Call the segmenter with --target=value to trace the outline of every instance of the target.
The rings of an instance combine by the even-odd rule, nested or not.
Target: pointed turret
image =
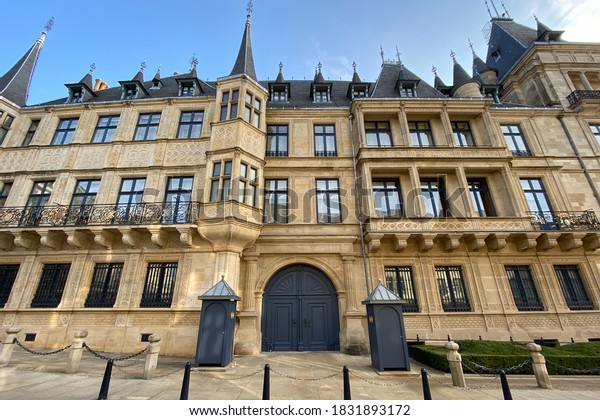
[[[250,11],[249,11],[238,55],[230,76],[237,76],[245,74],[247,76],[256,81],[257,81],[252,50],[250,29],[252,24],[250,24],[251,18]]]
[[[160,72],[160,66],[152,80],[152,84],[151,89],[161,89],[164,85],[164,83],[162,81],[161,75]]]
[[[283,63],[279,62],[279,71],[275,82],[269,83],[270,102],[287,102],[291,96],[291,84],[288,82],[286,82],[282,71],[283,67]]]
[[[370,83],[363,83],[357,71],[357,66],[355,62],[353,62],[353,74],[352,81],[349,86],[347,94],[347,97],[351,99],[356,99],[368,97],[369,93]]]
[[[556,41],[560,41],[562,35],[565,31],[556,31],[551,29],[540,21],[534,16],[537,23],[537,29],[538,41],[547,42]]]
[[[90,65],[90,71],[81,79],[79,83],[65,84],[69,91],[69,95],[67,99],[67,103],[80,103],[97,96],[95,92],[94,93],[92,74],[95,69],[95,64]]]
[[[320,62],[317,67],[316,69],[315,67],[315,72],[314,83],[325,83],[325,80],[322,74],[322,66]]]
[[[480,90],[480,83],[468,74],[464,68],[457,62],[454,51],[451,54],[453,61],[453,87],[451,92],[451,96],[456,97],[482,97]]]
[[[34,44],[17,63],[0,78],[0,95],[10,101],[20,106],[25,106],[27,101],[31,81],[35,68],[36,64],[47,34],[46,32],[42,32],[42,34]]]
[[[447,86],[440,77],[437,72],[437,68],[434,66],[432,67],[432,71],[434,74],[434,88],[436,89],[443,94],[449,96],[452,89],[452,86]]]
[[[119,81],[119,83],[122,87],[122,95],[121,99],[125,99],[126,100],[143,98],[148,96],[149,94],[144,85],[144,77],[143,72],[146,67],[146,62],[142,62],[140,70],[136,74],[131,80],[123,81]]]

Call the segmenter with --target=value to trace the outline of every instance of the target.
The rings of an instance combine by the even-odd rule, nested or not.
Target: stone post
[[[85,330],[81,331],[75,332],[74,336],[75,340],[73,342],[71,346],[70,356],[67,364],[66,373],[76,373],[78,372],[83,352],[84,339],[88,336],[88,332]]]
[[[148,348],[146,352],[146,357],[143,376],[143,379],[151,379],[155,376],[158,359],[160,348],[160,343],[161,338],[158,334],[153,334],[148,337],[149,343]]]
[[[448,351],[447,356],[447,360],[449,364],[452,378],[453,386],[458,387],[464,388],[466,387],[464,375],[462,365],[462,356],[458,353],[459,345],[452,341],[451,341],[447,343],[446,342],[445,347]]]
[[[14,349],[16,336],[22,330],[17,327],[9,327],[6,331],[7,335],[3,343],[2,350],[0,354],[0,367],[8,366],[12,353]]]
[[[533,371],[539,388],[546,389],[552,389],[551,381],[550,380],[546,365],[545,357],[541,353],[541,346],[534,343],[529,343],[527,346],[532,362]]]

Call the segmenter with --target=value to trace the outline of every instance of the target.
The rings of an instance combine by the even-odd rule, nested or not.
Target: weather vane
[[[317,66],[319,74],[320,73],[321,73],[322,68],[322,64],[320,61]]]
[[[352,66],[355,73],[356,73],[357,65],[355,61],[353,61]]]
[[[146,66],[147,66],[145,61],[144,60],[141,64],[141,66],[140,71],[143,72],[145,70]]]
[[[93,74],[96,68],[96,64],[94,63],[93,62],[90,66],[90,69],[89,74]]]
[[[283,64],[280,60],[279,67],[279,71],[281,72],[283,68]]]
[[[437,67],[434,65],[432,65],[432,73],[436,75],[437,77]]]
[[[471,42],[470,38],[468,38],[470,48],[474,56],[476,54],[474,48],[472,41]]]
[[[190,60],[190,64],[192,69],[196,69],[197,66],[199,62],[198,58],[195,56],[195,52]]]
[[[247,12],[248,16],[251,16],[253,12],[253,5],[252,1],[249,1],[247,5]]]
[[[47,22],[44,28],[46,33],[50,32],[51,31],[54,24],[55,18],[53,17],[51,17]]]
[[[452,49],[450,55],[451,56],[454,62],[456,62],[456,54]]]
[[[382,59],[382,63],[386,62],[385,61],[385,54],[382,46],[380,44],[380,54]]]

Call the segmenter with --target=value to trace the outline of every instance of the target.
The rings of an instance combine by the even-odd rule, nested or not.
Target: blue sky
[[[140,68],[140,63],[146,61],[145,79],[151,79],[160,65],[162,77],[188,71],[190,58],[195,54],[199,61],[197,69],[201,80],[212,80],[229,74],[238,51],[246,17],[247,0],[198,0],[142,1],[106,0],[90,3],[72,0],[15,1],[4,6],[0,36],[4,40],[0,59],[0,74],[5,73],[37,39],[49,18],[55,16],[54,27],[48,35],[34,75],[28,103],[34,104],[66,96],[65,83],[76,83],[88,72],[93,62],[96,66],[93,78],[101,78],[112,87],[118,86],[118,81],[131,79]],[[381,65],[380,46],[384,49],[386,59],[395,59],[397,46],[405,66],[430,83],[433,79],[431,69],[434,64],[446,84],[452,84],[451,50],[455,51],[457,59],[469,72],[472,58],[468,41],[469,37],[478,55],[485,59],[487,46],[481,31],[490,19],[484,0],[433,0],[427,1],[397,0],[302,0],[293,2],[282,0],[254,0],[252,20],[252,39],[257,75],[260,80],[276,78],[280,60],[286,79],[312,79],[317,63],[322,62],[324,77],[333,79],[350,79],[354,60],[362,80],[372,81],[376,79]],[[513,20],[535,28],[534,14],[550,28],[565,30],[564,39],[572,41],[600,42],[600,7],[595,0],[493,0],[500,14],[504,12],[503,2]]]

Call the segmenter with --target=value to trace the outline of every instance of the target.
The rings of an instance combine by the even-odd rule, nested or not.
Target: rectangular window
[[[160,113],[149,113],[147,114],[140,114],[138,120],[133,140],[152,140],[156,139],[159,124],[161,115]]]
[[[425,178],[420,180],[421,184],[421,189],[424,201],[426,214],[427,217],[446,217],[450,216],[445,190],[445,184],[443,178],[433,179],[435,178]]]
[[[321,103],[329,102],[329,91],[328,87],[324,86],[319,86],[314,88],[314,102]]]
[[[171,306],[178,264],[175,262],[167,263],[149,263],[142,298],[139,306],[143,308],[154,307],[165,307],[167,308]]]
[[[533,220],[538,224],[541,229],[555,230],[559,228],[554,218],[553,211],[547,196],[541,179],[531,178],[525,178],[520,180]]]
[[[244,110],[244,120],[248,123],[253,125],[258,128],[260,124],[260,119],[261,103],[260,99],[256,98],[250,93],[246,93],[245,105]]]
[[[340,197],[340,189],[338,180],[324,179],[316,180],[317,196],[317,223],[340,223],[342,220]]]
[[[578,267],[574,265],[558,265],[554,267],[559,281],[562,292],[569,309],[574,310],[593,310],[594,308],[581,278]]]
[[[337,156],[336,145],[336,133],[334,125],[314,125],[314,138],[315,156],[328,157],[332,157]]]
[[[141,206],[146,179],[144,178],[133,178],[129,179],[122,179],[121,185],[118,196],[114,222],[124,224],[135,223],[142,214],[142,210]]]
[[[68,119],[61,119],[55,132],[51,144],[54,145],[63,145],[70,144],[78,123],[78,118],[70,118]]]
[[[39,120],[32,120],[21,145],[22,147],[26,147],[30,145],[33,138],[39,126],[40,122]]]
[[[469,122],[457,122],[453,121],[451,123],[456,146],[461,147],[474,147],[476,146]]]
[[[461,267],[444,266],[442,267],[435,267],[438,286],[442,302],[443,310],[446,312],[454,312],[471,311],[471,306],[467,295]]]
[[[8,198],[10,192],[13,184],[10,182],[4,182],[1,189],[0,190],[0,207],[4,207]]]
[[[186,97],[189,96],[194,96],[195,92],[194,83],[192,82],[182,82],[181,85],[180,92],[180,96]]]
[[[240,173],[238,183],[238,202],[246,204],[252,206],[256,206],[257,174],[257,170],[247,164],[242,162],[240,165]]]
[[[268,125],[267,128],[267,135],[266,156],[279,156],[281,157],[288,156],[288,125]]]
[[[95,201],[101,180],[79,180],[76,185],[71,201],[68,213],[67,224],[83,225],[87,224],[89,217],[92,212]]]
[[[382,180],[373,180],[373,184],[374,206],[378,217],[391,218],[398,218],[403,217],[404,213],[400,192],[400,188],[397,180],[390,180],[384,179]]]
[[[401,98],[411,98],[416,97],[416,93],[414,85],[410,85],[412,86],[400,86],[400,94]]]
[[[3,308],[6,304],[10,295],[11,291],[19,269],[19,265],[0,265],[0,308]]]
[[[33,186],[27,201],[26,206],[21,216],[20,225],[30,226],[34,226],[38,225],[42,216],[44,207],[46,206],[53,191],[53,181],[36,181]]]
[[[367,96],[367,89],[366,87],[358,86],[353,86],[352,89],[352,98],[355,99],[366,98]]]
[[[285,86],[273,86],[271,92],[271,101],[274,102],[287,102],[287,90]]]
[[[468,178],[467,182],[469,189],[475,212],[481,217],[493,217],[497,216],[488,185],[485,179],[481,178]]]
[[[265,183],[264,211],[264,223],[288,223],[288,180],[266,180]]]
[[[530,156],[531,154],[526,142],[523,134],[519,125],[501,125],[502,132],[508,147],[508,148],[514,156]]]
[[[429,122],[408,122],[409,129],[412,145],[416,147],[431,147],[435,145],[433,136]]]
[[[530,267],[526,266],[507,266],[505,267],[509,283],[516,306],[519,311],[543,311],[544,309],[543,305],[540,299],[534,283]]]
[[[227,161],[223,162],[215,162],[213,166],[213,171],[211,179],[211,183],[210,202],[227,201],[231,200],[231,183],[232,165],[232,161]]]
[[[123,267],[123,263],[97,263],[95,266],[92,280],[89,292],[85,304],[85,308],[111,308],[114,306],[116,299]]]
[[[120,116],[103,116],[99,117],[94,133],[92,137],[92,143],[106,143],[111,142],[113,138],[120,120]]]
[[[14,117],[10,115],[6,115],[3,122],[0,125],[0,145],[2,144],[8,133],[11,127],[14,120]],[[0,116],[1,118],[1,113]]]
[[[365,128],[366,140],[367,146],[374,147],[392,147],[392,140],[390,127],[389,122],[365,122]]]
[[[590,128],[596,139],[599,143],[600,145],[600,124],[590,124]]]
[[[70,267],[70,264],[46,264],[43,268],[42,275],[35,294],[31,304],[31,308],[54,308],[59,306],[63,293]]]
[[[403,312],[418,312],[419,309],[414,289],[413,276],[411,267],[385,267],[386,283],[386,287],[406,302],[402,306]]]
[[[163,213],[163,223],[187,223],[191,222],[191,215],[190,210],[193,181],[193,177],[168,177],[165,198]]]
[[[192,138],[200,138],[201,136],[203,121],[203,111],[191,111],[189,112],[183,112],[181,113],[178,131],[177,138],[183,139]]]
[[[234,119],[238,117],[238,110],[239,90],[235,90],[231,91],[226,91],[222,93],[222,101],[220,117],[220,121],[224,121],[228,119]]]

